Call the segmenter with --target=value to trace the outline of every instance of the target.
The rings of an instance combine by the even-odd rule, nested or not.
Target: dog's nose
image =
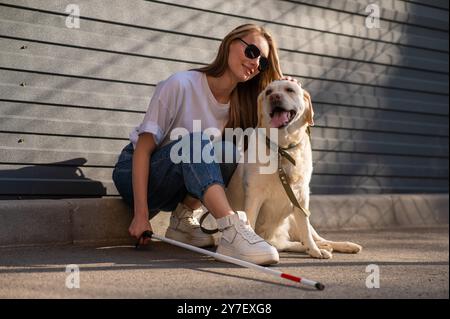
[[[271,94],[269,98],[270,100],[270,102],[280,101],[281,99],[281,95],[276,93],[275,94]]]

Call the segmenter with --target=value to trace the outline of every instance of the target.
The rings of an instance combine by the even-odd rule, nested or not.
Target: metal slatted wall
[[[40,198],[102,196],[116,196],[117,192],[111,180],[112,169],[120,150],[127,144],[129,131],[142,120],[157,82],[178,71],[200,66],[212,61],[223,36],[239,24],[253,22],[266,26],[277,39],[284,74],[297,77],[312,94],[316,116],[313,140],[315,166],[312,187],[313,194],[376,193],[448,193],[448,2],[443,0],[423,1],[382,0],[374,2],[381,8],[380,29],[365,27],[367,5],[372,1],[355,0],[351,1],[306,0],[302,1],[252,0],[243,1],[195,0],[162,1],[86,0],[67,1],[63,0],[30,1],[24,0],[0,0],[0,198]],[[73,3],[80,7],[80,29],[67,27],[65,8]]]

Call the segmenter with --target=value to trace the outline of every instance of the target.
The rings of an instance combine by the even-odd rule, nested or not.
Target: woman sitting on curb
[[[142,232],[152,229],[148,218],[161,210],[172,211],[169,228],[166,233],[166,237],[200,247],[214,245],[214,236],[202,232],[193,212],[203,204],[216,219],[221,236],[216,252],[258,264],[273,264],[279,261],[278,251],[258,236],[248,224],[245,212],[234,212],[227,199],[224,188],[230,180],[238,163],[225,163],[209,162],[202,160],[198,163],[188,162],[174,163],[170,157],[172,147],[179,141],[170,141],[171,132],[177,128],[183,128],[190,132],[190,140],[195,139],[194,120],[200,120],[203,128],[215,127],[223,132],[225,127],[244,129],[257,126],[257,96],[269,83],[282,77],[276,46],[272,37],[263,27],[251,24],[245,24],[234,29],[224,38],[214,61],[203,68],[175,73],[164,81],[158,83],[143,121],[130,135],[130,143],[122,150],[113,172],[113,180],[117,189],[125,202],[134,209],[134,217],[129,228],[130,234],[141,240],[140,244],[146,244],[150,240],[141,238]],[[212,142],[207,139],[201,139],[201,148]]]

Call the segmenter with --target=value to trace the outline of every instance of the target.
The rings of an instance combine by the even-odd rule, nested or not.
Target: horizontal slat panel
[[[413,141],[406,135],[396,135],[385,133],[379,133],[326,128],[315,128],[313,132],[313,149],[322,151],[345,152],[379,153],[383,154],[440,157],[448,157],[448,138],[416,137]],[[5,150],[0,158],[1,162],[12,162],[30,163],[34,161],[45,163],[42,157],[44,152],[54,152],[54,158],[59,158],[59,153],[63,152],[65,160],[72,158],[72,153],[76,157],[80,157],[82,153],[97,153],[103,155],[118,153],[126,140],[117,140],[71,137],[22,134],[18,133],[2,133],[0,137],[0,146]],[[25,140],[21,143],[17,143],[21,139]]]
[[[448,191],[448,187],[445,181],[436,180],[414,179],[373,178],[369,177],[356,177],[314,176],[311,186],[312,194],[319,193],[324,194],[329,193],[338,194],[351,193],[355,194],[368,193],[397,192],[411,193],[424,192],[444,192]],[[88,180],[83,177],[79,180],[55,181],[38,179],[34,180],[0,180],[1,195],[18,195],[23,194],[30,195],[70,195],[74,197],[81,196],[88,194],[92,196],[119,195],[112,181],[108,182],[101,182]]]
[[[302,54],[287,52],[280,52],[280,60],[289,62],[282,62],[282,68],[288,73],[308,77],[321,77],[374,85],[385,85],[390,82],[396,87],[410,89],[415,88],[422,91],[441,92],[448,93],[448,87],[444,84],[449,75],[401,69],[378,65],[314,56],[306,56]],[[86,49],[75,49],[71,47],[0,38],[0,46],[3,52],[22,54],[45,57],[92,61],[96,59],[104,61],[111,57],[111,53],[102,53]],[[159,45],[149,44],[148,60],[155,56],[165,59],[181,60],[199,62],[205,64],[213,59],[216,53],[216,48],[205,50],[193,50],[186,51],[185,47],[182,51],[178,45]],[[126,58],[127,53],[136,54],[131,48],[121,48]],[[23,46],[27,46],[25,50],[19,50]],[[331,72],[330,68],[336,71]],[[206,57],[199,60],[202,56]]]
[[[346,105],[402,111],[411,112],[418,112],[448,116],[448,102],[446,102],[447,96],[436,96],[412,92],[400,92],[393,90],[380,88],[366,87],[349,84],[339,83],[333,83],[325,81],[308,80],[298,79],[303,83],[303,87],[311,93],[313,102],[320,103],[331,103],[339,105]]]
[[[394,23],[390,31],[365,28],[364,18],[342,13],[339,21],[330,21],[320,15],[310,16],[302,12],[313,9],[304,6],[271,0],[256,1],[256,0],[244,2],[240,1],[226,2],[217,1],[202,1],[209,6],[213,5],[217,7],[224,6],[235,12],[241,11],[247,20],[252,17],[266,21],[273,29],[276,25],[271,26],[272,21],[304,28],[311,28],[323,31],[328,31],[378,40],[391,41],[444,50],[448,51],[448,41],[434,41],[425,37],[421,37],[410,34],[407,38],[403,37],[398,27]],[[172,30],[176,30],[180,27],[179,23],[173,23],[172,17],[184,22],[183,29],[190,28],[190,23],[186,21],[188,17],[194,18],[197,25],[207,25],[212,21],[223,20],[228,30],[232,29],[232,25],[237,25],[245,19],[213,14],[200,14],[196,9],[171,8],[163,3],[143,2],[135,2],[135,12],[126,8],[134,17],[137,23],[148,24],[141,15],[135,15],[142,10],[150,10],[157,15],[165,15],[166,20],[154,21],[168,27]],[[85,10],[94,11],[92,15],[98,18],[106,18],[120,22],[124,15],[117,15],[118,11],[112,12],[111,8],[117,9],[123,7],[123,3],[119,1],[113,2],[109,8],[103,4],[91,2],[87,6],[87,1],[82,1],[81,6],[85,6]],[[49,8],[55,10],[56,6],[51,4]],[[281,17],[278,12],[285,12]],[[63,5],[69,3],[64,1]]]
[[[310,65],[317,65],[327,70],[335,68],[339,70],[343,70],[348,73],[352,72],[357,69],[360,73],[381,74],[387,75],[385,82],[389,84],[389,80],[393,77],[399,77],[403,83],[403,78],[408,78],[417,80],[420,79],[435,82],[445,82],[448,77],[448,74],[427,72],[405,68],[398,68],[399,64],[395,65],[382,65],[374,64],[369,61],[365,63],[358,61],[357,62],[340,58],[331,58],[323,56],[311,55],[280,51],[279,54],[280,61],[293,61],[292,66],[288,63],[282,62],[282,68],[285,73],[298,74],[298,75],[302,74],[301,71],[296,71],[296,62],[300,61],[305,64]],[[410,87],[393,81],[390,86],[404,88],[408,88]],[[427,90],[426,85],[418,88],[421,90]],[[375,82],[366,81],[365,84],[375,84]],[[381,81],[384,77],[377,78]],[[443,66],[440,60],[439,65]],[[442,88],[444,92],[448,92]],[[324,73],[326,76],[328,73]]]
[[[428,167],[424,166],[421,167],[404,165],[393,165],[373,164],[361,162],[359,163],[336,163],[330,162],[326,163],[322,162],[318,162],[314,164],[313,174],[323,174],[346,175],[356,175],[393,177],[424,177],[441,179],[442,178],[448,178],[448,168],[443,167],[441,168]]]
[[[116,138],[126,138],[132,129],[142,121],[144,114],[140,113],[118,112],[77,108],[71,108],[56,106],[21,103],[0,102],[0,126],[2,131],[15,131],[39,133],[71,135]],[[315,121],[316,127],[328,127],[359,130],[386,131],[408,134],[414,133],[432,136],[448,136],[448,126],[444,123],[427,123],[423,118],[413,122],[405,121],[387,117],[378,120],[372,116],[361,117],[359,114],[331,112],[324,110],[321,104],[315,104]],[[327,114],[332,113],[340,115]]]
[[[185,61],[192,51],[195,52],[196,61],[204,62],[211,61],[220,42],[221,38],[203,39],[196,38],[195,32],[192,36],[171,34],[156,31],[137,29],[132,27],[116,26],[95,21],[83,21],[83,28],[77,30],[75,35],[73,30],[65,28],[63,17],[51,14],[31,12],[5,7],[0,14],[5,20],[0,20],[1,34],[20,38],[61,43],[86,47],[139,54],[165,56],[160,53],[169,52],[167,44],[178,46],[182,45],[185,50],[172,50],[171,54]],[[377,43],[373,41],[343,38],[338,35],[317,33],[309,30],[297,30],[300,34],[294,38],[289,32],[282,32],[274,34],[282,53],[286,50],[297,50],[312,58],[316,55],[332,56],[353,60],[366,61],[370,58],[371,62],[415,68],[432,70],[441,72],[448,69],[448,56],[439,53],[413,49]],[[40,24],[21,23],[7,20],[12,16],[21,22],[35,21]],[[156,42],[160,44],[156,47],[149,44]],[[158,49],[162,51],[153,52]]]
[[[34,135],[15,133],[4,133],[0,135],[0,140],[3,151],[0,157],[0,162],[42,163],[69,160],[75,157],[84,157],[94,152],[95,163],[89,163],[96,166],[99,161],[102,163],[106,162],[111,163],[115,160],[114,155],[120,153],[120,145],[126,143],[126,139],[120,140],[95,140],[91,138],[73,137],[47,136]],[[339,139],[325,138],[315,137],[313,140],[314,150],[341,152],[352,152],[373,153],[426,156],[435,157],[444,157],[448,156],[448,148],[437,146],[423,145],[408,143],[390,142],[388,143],[375,141],[355,140],[343,141]],[[91,149],[85,147],[96,145],[102,149]],[[50,141],[56,141],[50,145]]]
[[[366,30],[365,25],[366,16],[365,9],[369,3],[366,2],[365,6],[353,7],[354,11],[348,12],[341,10],[328,10],[329,6],[315,7],[322,2],[310,1],[314,5],[305,4],[301,1],[254,0],[250,1],[231,0],[226,2],[218,0],[164,0],[156,2],[173,4],[176,6],[182,5],[190,8],[208,10],[208,12],[221,13],[240,16],[248,16],[257,20],[270,21],[303,27],[311,27],[315,29],[335,32],[337,26],[341,27],[342,33],[350,32],[351,35],[358,36],[364,36]],[[381,23],[383,29],[388,30],[394,35],[398,32],[408,35],[430,37],[440,36],[445,40],[445,33],[416,27],[412,25],[405,26],[404,24],[395,22],[390,19],[393,15],[391,11],[382,10],[379,15],[383,19]],[[398,11],[395,18],[409,20],[405,15],[398,17]],[[419,19],[416,15],[409,18],[412,21]],[[436,22],[442,22],[442,25],[445,29],[445,19]],[[338,5],[344,1],[334,1]],[[441,14],[443,13],[438,10],[434,10]],[[280,15],[280,11],[286,14]],[[369,35],[374,33],[367,32]]]
[[[401,154],[437,156],[448,156],[448,138],[434,138],[417,136],[412,140],[410,136],[385,133],[378,133],[340,129],[324,128],[315,128],[313,131],[313,149],[335,151],[357,152],[372,153],[397,154]]]
[[[349,152],[345,153],[313,150],[314,166],[314,173],[329,173],[338,174],[340,170],[332,171],[327,171],[330,169],[340,167],[347,170],[354,169],[353,174],[360,174],[365,171],[375,174],[401,176],[409,171],[412,176],[425,176],[448,177],[448,159],[425,157],[402,157],[389,155],[369,154],[353,153]],[[63,149],[58,151],[54,154],[50,154],[45,149],[41,150],[34,148],[24,148],[17,154],[10,152],[11,148],[4,148],[4,152],[0,158],[0,162],[40,164],[45,163],[53,163],[53,165],[59,165],[82,166],[88,165],[107,166],[112,167],[115,163],[122,147],[129,143],[125,140],[115,144],[115,149],[110,152],[104,152],[100,153],[90,149],[68,150]],[[23,138],[25,142],[29,142],[28,136],[18,134],[16,139]],[[18,142],[13,139],[16,135],[10,134],[12,142]],[[55,137],[48,137],[48,139],[55,139]],[[366,168],[360,165],[368,165]],[[357,171],[355,167],[360,167]],[[367,169],[362,171],[360,169]]]
[[[373,153],[377,152],[391,154],[416,155],[426,155],[439,157],[448,155],[448,138],[440,137],[416,136],[413,140],[408,135],[379,132],[359,131],[343,129],[323,128],[317,127],[313,129],[313,149],[322,150]],[[18,146],[20,148],[33,146],[41,149],[46,147],[40,145],[44,143],[48,145],[47,141],[51,137],[43,136],[35,136],[26,134],[27,143]],[[14,142],[19,140],[7,133],[0,137],[1,145],[9,147],[17,147]],[[112,151],[115,140],[105,141],[98,140],[96,142],[106,146],[109,142],[112,146],[106,149]],[[92,139],[86,137],[85,141],[78,141],[80,146]],[[53,137],[56,139],[70,139],[70,137]],[[16,137],[20,133],[14,133]],[[58,142],[53,145],[58,145]],[[71,145],[70,149],[73,149]]]
[[[45,103],[60,104],[68,106],[79,106],[101,108],[121,110],[142,111],[147,111],[150,98],[142,98],[112,95],[108,94],[104,94],[92,93],[88,91],[70,91],[70,79],[66,79],[68,90],[28,87],[21,87],[18,85],[4,85],[0,84],[0,95],[2,99],[20,101],[43,102]],[[149,96],[153,95],[153,86],[149,91]]]
[[[448,126],[444,125],[438,125],[426,123],[417,123],[398,120],[393,119],[381,121],[369,117],[365,118],[354,116],[342,116],[322,115],[315,122],[316,126],[338,128],[346,128],[360,130],[367,130],[404,133],[405,134],[418,134],[431,135],[448,136]],[[316,105],[315,109],[317,109]]]
[[[418,8],[429,7],[434,7],[438,9],[444,9],[448,11],[449,7],[449,2],[446,0],[402,0],[402,2],[404,2],[418,5]],[[390,1],[394,1],[396,0],[392,0]]]
[[[439,126],[443,125],[444,126],[448,125],[448,117],[440,115],[427,115],[420,113],[414,113],[391,110],[364,108],[341,106],[337,107],[336,105],[315,102],[313,104],[316,117],[325,115],[330,116],[340,116],[347,117],[366,118],[376,121],[403,121],[411,123],[429,124]]]
[[[0,155],[0,162],[5,163],[43,164],[58,165],[76,165],[113,166],[116,162],[120,153],[121,147],[115,146],[113,150],[109,152],[103,152],[92,150],[88,150],[87,147],[93,141],[88,141],[85,148],[75,150],[57,149],[57,145],[52,145],[54,148],[30,148],[6,147],[2,146],[2,151]],[[16,144],[19,139],[28,140],[28,136],[20,135],[12,135],[14,136]],[[66,139],[67,143],[70,143],[74,138]],[[128,142],[124,140],[121,145],[125,146]],[[96,145],[99,143],[92,143]]]
[[[347,141],[351,140],[356,141],[365,141],[369,143],[373,141],[387,144],[392,143],[405,143],[415,145],[439,146],[444,148],[448,148],[447,142],[449,138],[445,137],[419,136],[415,136],[413,140],[408,134],[394,134],[387,132],[377,132],[354,130],[349,130],[341,128],[337,129],[324,127],[325,128],[317,127],[311,128],[313,140],[315,138],[321,138],[326,139],[335,138],[343,141]]]
[[[94,80],[87,80],[84,78],[74,77],[70,78],[63,76],[52,75],[21,71],[13,71],[2,69],[0,77],[0,84],[12,85],[18,87],[23,88],[25,87],[19,86],[24,83],[26,88],[31,88],[31,87],[57,90],[61,90],[62,95],[65,91],[74,92],[84,92],[87,94],[98,94],[118,97],[119,96],[127,96],[131,98],[139,98],[150,99],[153,92],[153,87],[149,85],[135,85],[119,83],[110,81]]]
[[[83,78],[71,78],[26,72],[1,70],[0,83],[8,84],[1,97],[5,99],[19,99],[17,100],[30,99],[35,100],[38,93],[33,93],[35,89],[51,89],[56,92],[56,89],[60,89],[59,93],[51,94],[53,93],[44,94],[49,98],[55,95],[62,95],[54,98],[64,99],[64,94],[75,94],[79,92],[86,96],[86,99],[81,96],[79,104],[84,105],[100,106],[98,99],[94,97],[97,93],[109,96],[113,95],[114,97],[121,96],[139,97],[140,100],[148,102],[153,94],[154,86],[144,86],[98,80],[86,80]],[[434,116],[416,115],[402,112],[390,113],[385,113],[368,109],[359,109],[344,107],[336,108],[335,104],[327,107],[323,106],[324,111],[319,113],[327,112],[334,115],[340,115],[366,117],[372,118],[386,115],[386,119],[392,120],[394,116],[402,119],[402,120],[427,122],[446,124],[447,119]],[[395,109],[395,106],[406,105],[405,110],[410,111],[414,111],[414,106],[420,107],[417,111],[424,111],[429,112],[435,108],[435,103],[429,100],[426,104],[417,102],[417,100],[409,100],[401,101],[395,100],[391,102],[382,99],[379,105],[365,102],[359,106],[370,107],[381,107],[385,108],[390,105]],[[318,101],[326,102],[323,95],[333,91],[332,87],[327,83],[303,80],[304,87],[308,89],[312,95],[315,108],[321,107]],[[342,84],[335,84],[336,91],[340,93],[351,92],[358,87],[348,87]],[[447,105],[443,99],[442,105],[437,106],[437,109],[448,110]],[[334,103],[337,101],[334,97],[328,101]],[[20,87],[20,83],[26,83],[26,87]],[[366,94],[374,93],[378,93],[368,90]],[[351,104],[348,100],[344,104]],[[144,105],[145,109],[139,109],[145,111],[147,105]],[[365,98],[366,102],[370,97],[369,96]],[[12,90],[11,85],[16,89]],[[71,90],[66,90],[67,86]],[[322,83],[324,87],[319,86]]]
[[[3,35],[12,36],[20,38],[28,38],[40,41],[44,41],[66,45],[71,45],[102,49],[114,51],[123,51],[123,48],[129,48],[128,51],[138,54],[151,54],[153,47],[146,44],[155,43],[161,44],[164,49],[164,45],[179,45],[187,48],[187,52],[197,49],[200,54],[203,46],[209,50],[214,42],[218,48],[221,39],[199,37],[196,33],[189,34],[185,33],[168,32],[169,30],[142,27],[138,26],[109,23],[108,21],[90,20],[83,20],[83,24],[76,30],[70,29],[65,26],[65,15],[56,14],[19,9],[8,7],[3,7],[0,11],[0,23]],[[205,46],[206,42],[210,46]]]
[[[447,13],[443,10],[428,8],[423,8],[411,3],[395,0],[382,0],[375,3],[380,9],[380,18],[383,20],[388,20],[420,26],[428,28],[435,28],[443,30],[448,30],[448,18]],[[368,15],[365,10],[369,3],[367,0],[347,1],[310,0],[289,0],[289,2],[299,3],[317,6],[323,9],[331,9],[355,14]]]
[[[208,9],[214,12],[228,12],[253,17],[259,20],[268,21],[269,28],[276,29],[276,26],[270,25],[270,21],[295,26],[302,28],[309,28],[352,36],[413,45],[426,48],[430,48],[448,51],[447,44],[447,40],[435,39],[438,43],[432,43],[432,39],[422,40],[429,36],[433,33],[426,33],[426,30],[421,30],[426,34],[421,36],[411,33],[407,33],[411,30],[395,23],[385,23],[384,29],[370,29],[365,27],[365,17],[358,16],[345,13],[327,12],[316,8],[285,2],[270,0],[257,1],[257,0],[243,2],[237,0],[224,2],[217,0],[213,1],[197,0],[192,1],[188,0],[176,1],[172,0],[170,1],[158,1],[161,3],[180,3],[188,5],[193,11],[197,8]],[[402,34],[409,34],[406,38]],[[285,13],[280,15],[280,11]]]
[[[193,9],[171,7],[166,4],[147,1],[135,1],[132,8],[118,0],[110,0],[108,4],[99,2],[78,1],[82,15],[91,18],[113,21],[121,23],[131,23],[142,26],[165,29],[181,32],[190,32],[207,36],[223,38],[223,33],[242,23],[249,22],[248,18],[237,18],[227,15],[211,13],[207,13]],[[365,28],[364,20],[361,16],[361,23],[353,23],[345,21],[336,22],[316,17],[305,16],[297,12],[295,4],[290,4],[281,20],[279,16],[269,17],[275,14],[265,9],[267,16],[268,27],[277,34],[283,34],[287,27],[270,23],[275,21],[298,27],[291,30],[291,34],[295,34],[300,28],[311,28],[321,32],[325,31],[342,34],[348,36],[365,38],[393,43],[402,43],[424,48],[429,48],[448,52],[448,40],[431,39],[423,36],[410,35],[405,38],[397,27],[390,31]],[[72,2],[68,1],[52,0],[40,4],[38,8],[58,13],[63,13],[66,6]],[[2,2],[36,9],[36,2],[25,0],[19,1],[3,0]],[[258,1],[255,5],[247,7],[246,16],[251,15],[253,11],[265,8]],[[147,15],[151,12],[151,23]],[[210,28],[211,24],[215,24],[216,28]],[[246,2],[248,6],[252,2]],[[302,19],[297,18],[302,15]]]
[[[316,125],[360,129],[379,130],[417,134],[433,135],[448,136],[448,117],[400,112],[349,107],[332,105],[319,103],[314,103],[315,121]]]
[[[377,88],[366,87],[321,81],[305,80],[299,79],[312,95],[314,103],[328,103],[358,106],[366,108],[377,108],[413,112],[421,112],[448,115],[448,104],[443,97],[436,97],[432,99],[426,95],[412,92],[407,95],[403,94],[394,94],[390,90]],[[20,87],[20,82],[12,85],[2,85],[2,81],[8,81],[8,79],[0,79],[0,96],[4,99],[75,105],[81,105],[105,108],[112,108],[145,111],[147,110],[149,100],[153,93],[154,87],[150,86],[144,86],[148,91],[148,98],[127,97],[123,95],[99,94],[88,91],[75,91],[70,89],[71,84],[82,80],[72,78],[55,76],[59,81],[59,87],[67,87],[67,90],[37,87],[30,86],[33,82],[25,87]],[[45,86],[46,81],[34,84]],[[97,80],[88,80],[87,83],[93,83]],[[125,82],[120,85],[130,85]],[[93,84],[97,87],[102,84]],[[394,96],[389,99],[389,94]],[[49,82],[54,83],[55,79]]]
[[[101,22],[91,21],[86,21],[88,31],[78,30],[75,37],[72,30],[64,27],[59,16],[39,14],[40,20],[48,21],[48,25],[38,25],[7,20],[0,20],[1,36],[16,38],[19,43],[19,47],[14,43],[16,50],[22,45],[27,45],[29,50],[41,54],[49,53],[55,57],[77,57],[79,54],[77,50],[72,50],[61,51],[65,48],[75,49],[75,47],[89,49],[101,51],[108,51],[133,55],[140,55],[151,57],[171,58],[196,62],[209,62],[215,57],[220,41],[212,39],[201,39],[194,36],[168,34],[163,32],[148,30],[137,30],[131,27],[113,26]],[[60,52],[48,46],[50,44],[61,46]],[[31,20],[33,15],[30,13],[26,20]],[[8,9],[7,10],[17,11],[17,9]],[[57,26],[48,26],[53,23]],[[32,40],[27,43],[27,39]],[[40,44],[39,41],[46,44]]]
[[[435,188],[444,189],[448,188],[448,180],[428,179],[402,178],[388,178],[382,177],[360,176],[337,176],[317,175],[312,177],[312,192],[314,192],[314,187],[319,186],[332,185],[348,187],[350,186],[354,189],[371,189],[369,188],[378,189],[388,188],[397,189],[408,188],[423,189],[431,189]]]
[[[437,186],[426,187],[422,184],[413,182],[409,185],[405,185],[401,186],[397,185],[382,185],[376,181],[369,184],[356,186],[352,184],[340,184],[338,180],[336,184],[327,184],[311,183],[311,191],[312,195],[317,194],[376,194],[399,193],[448,193],[449,189],[445,186],[441,187]]]
[[[0,179],[6,180],[7,179],[13,180],[14,178],[19,179],[41,179],[64,180],[80,180],[84,178],[87,179],[100,182],[111,182],[113,169],[109,167],[88,167],[72,165],[74,166],[70,166],[38,165],[31,165],[33,166],[19,164],[15,165],[0,165]]]
[[[159,60],[139,61],[136,64],[136,69],[131,69],[126,67],[126,60],[118,61],[115,63],[122,64],[122,67],[117,66],[113,68],[100,68],[97,64],[82,62],[76,69],[70,66],[71,60],[31,57],[25,56],[11,55],[8,59],[4,55],[0,55],[0,66],[4,66],[16,68],[23,68],[45,72],[55,72],[69,75],[119,81],[131,81],[131,83],[150,85],[152,80],[158,81],[167,78],[169,75],[178,71],[189,69],[196,66],[186,64]],[[430,101],[433,95],[417,92],[408,92],[398,91],[381,88],[332,82],[322,82],[318,88],[315,80],[301,80],[305,87],[314,92],[316,90],[321,92],[315,95],[316,101],[322,102],[333,101],[340,101],[336,103],[355,105],[365,105],[370,106],[371,102],[375,104],[379,103],[379,98],[372,96],[361,96],[361,94],[374,95],[380,95],[381,99],[387,96],[410,99],[405,108],[409,110],[414,110],[414,106],[427,112],[432,112],[448,114],[448,108],[445,104],[437,106],[436,102],[446,103],[447,96],[437,96]],[[330,92],[334,91],[339,92],[353,92],[348,96]],[[61,86],[66,82],[68,87],[72,78],[68,78]],[[426,106],[417,101],[420,99],[427,102]],[[331,93],[334,96],[328,97]],[[147,71],[152,69],[152,73]],[[357,103],[358,98],[361,100]],[[400,101],[395,102],[397,105]]]
[[[5,165],[0,165],[0,188],[2,192],[0,195],[27,194],[68,195],[66,194],[81,195],[86,194],[86,188],[91,195],[118,195],[117,191],[111,179],[112,173],[112,169],[101,169],[89,167],[69,167]],[[427,178],[426,179],[391,177],[390,178],[375,176],[348,176],[344,175],[334,176],[317,174],[313,175],[312,188],[320,188],[329,185],[335,185],[335,191],[345,191],[345,188],[352,188],[358,192],[378,192],[379,188],[390,187],[395,187],[396,189],[407,188],[417,188],[417,187],[433,189],[438,188],[445,189],[446,185],[446,180]]]
[[[367,154],[352,152],[333,152],[318,150],[313,148],[313,163],[362,163],[383,165],[390,166],[399,166],[403,165],[407,167],[419,167],[417,168],[431,167],[444,170],[448,169],[448,158],[439,158],[428,156],[418,157],[412,156],[390,155],[371,153]]]
[[[2,162],[13,162],[6,159],[13,154],[12,149],[15,152],[24,151],[37,152],[46,151],[58,153],[58,152],[67,153],[67,156],[71,156],[69,153],[79,154],[79,152],[102,154],[106,155],[111,154],[118,154],[124,145],[124,140],[113,140],[78,137],[50,136],[22,134],[18,133],[4,133],[0,135],[0,146],[5,150],[2,154]],[[27,163],[27,160],[17,162]],[[22,142],[17,142],[21,139],[25,140]]]
[[[357,162],[353,163],[345,162],[340,163],[332,162],[327,163],[319,161],[314,164],[313,175],[325,175],[329,174],[338,175],[359,176],[363,175],[367,176],[394,177],[424,177],[440,179],[448,178],[448,167],[434,167],[402,165],[392,165],[377,163],[371,163]],[[27,179],[47,179],[62,180],[73,179],[78,180],[82,177],[101,182],[110,182],[113,169],[112,167],[94,167],[84,166],[83,161],[74,161],[69,165],[24,165],[18,164],[14,165],[0,164],[0,180]]]
[[[41,94],[49,97],[48,102],[55,102],[52,96],[64,98],[64,94],[77,96],[79,94],[79,104],[97,106],[101,109],[102,105],[96,104],[101,99],[109,100],[107,97],[113,95],[112,99],[119,98],[112,93],[131,93],[142,94],[138,101],[137,99],[128,100],[124,96],[121,104],[125,105],[137,103],[143,107],[138,111],[144,113],[147,109],[147,105],[153,94],[154,88],[150,86],[139,86],[127,84],[123,84],[101,81],[78,79],[74,78],[70,84],[70,91],[64,90],[42,91],[42,88],[59,88],[63,82],[59,76],[51,76],[22,72],[2,71],[2,75],[6,75],[6,78],[0,78],[0,83],[4,81],[14,85],[3,86],[1,97],[5,99],[28,99],[32,101],[36,100]],[[337,107],[333,104],[319,103],[317,99],[323,98],[323,93],[318,93],[321,95],[312,94],[316,120],[323,120],[322,124],[327,123],[321,116],[342,117],[355,117],[356,120],[363,119],[369,119],[372,121],[393,121],[406,122],[410,125],[420,125],[424,129],[412,127],[410,133],[418,133],[429,130],[429,124],[439,131],[439,135],[445,135],[440,131],[448,125],[448,117],[446,116],[417,114],[413,113],[397,112],[394,110],[384,110],[375,107],[378,106],[385,106],[390,100],[381,100],[380,105],[374,105],[374,110],[367,107],[371,105],[360,105],[365,107],[363,108],[342,106]],[[393,100],[392,105],[401,103],[410,106],[409,101],[403,101]],[[403,127],[394,124],[389,130],[396,130],[401,131]],[[20,87],[19,84],[26,81],[26,87]],[[426,108],[430,105],[425,105],[424,109],[416,111],[430,111]],[[107,93],[106,96],[101,94],[91,93],[96,91],[100,93]],[[415,111],[410,107],[407,111]],[[330,100],[330,102],[337,102],[337,100]],[[84,100],[82,96],[88,96]],[[446,106],[442,104],[442,109]],[[60,99],[56,101],[62,102]]]
[[[126,138],[132,130],[143,119],[143,114],[92,110],[36,105],[32,105],[9,103],[3,106],[0,101],[0,126],[2,131],[55,134],[115,138]]]
[[[20,54],[11,54],[0,51],[0,66],[7,68],[22,69],[67,75],[89,77],[97,79],[105,79],[123,82],[132,82],[138,84],[150,84],[167,77],[167,75],[183,69],[190,69],[198,66],[192,64],[180,63],[136,57],[130,59],[129,57],[112,55],[107,57],[103,61],[95,59],[83,60],[60,59],[48,57],[35,56],[31,56]],[[128,67],[131,65],[135,66],[132,68]],[[111,65],[106,68],[105,65]],[[104,65],[101,63],[108,63]]]
[[[101,52],[88,52],[84,50],[69,49],[73,56],[66,58],[56,58],[51,55],[47,56],[32,55],[33,52],[5,52],[2,47],[0,54],[0,66],[7,68],[23,69],[52,73],[65,74],[139,83],[153,83],[161,79],[163,70],[169,73],[174,72],[177,65],[186,69],[198,67],[200,65],[185,63],[175,62],[123,55],[113,55]],[[361,72],[350,69],[342,69],[337,66],[332,69],[326,69],[322,67],[300,63],[294,63],[286,61],[281,64],[285,73],[294,74],[300,77],[308,77],[340,81],[364,85],[369,84],[373,86],[390,86],[398,88],[435,93],[448,94],[448,88],[443,81],[428,80],[395,76],[385,76],[377,73]],[[68,49],[60,47],[55,47],[56,51]],[[104,67],[102,63],[110,64],[110,67]],[[132,70],[129,65],[135,66]],[[169,69],[172,64],[173,68]]]

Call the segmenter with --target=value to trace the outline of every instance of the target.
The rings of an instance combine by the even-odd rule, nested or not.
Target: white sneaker
[[[213,236],[205,233],[201,230],[200,225],[198,221],[194,216],[194,212],[188,207],[181,203],[179,203],[176,209],[172,212],[170,220],[169,226],[166,232],[165,237],[198,247],[203,247],[212,246],[215,244]]]
[[[217,219],[218,230],[222,232],[222,235],[216,252],[225,255],[250,262],[261,265],[275,264],[279,262],[279,255],[275,247],[272,246],[254,232],[247,220],[245,212],[241,211],[237,211],[236,214]]]

